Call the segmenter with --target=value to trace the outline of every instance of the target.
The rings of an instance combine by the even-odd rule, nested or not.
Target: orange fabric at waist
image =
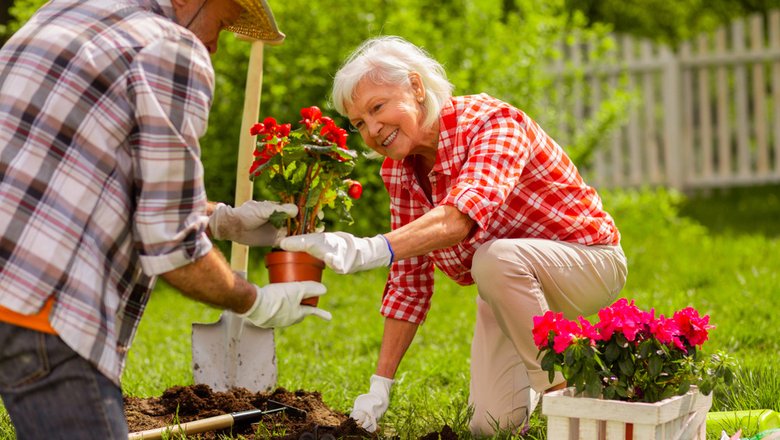
[[[53,334],[57,334],[55,330],[51,327],[49,320],[49,315],[54,303],[54,296],[51,296],[38,313],[30,315],[21,314],[4,307],[0,306],[0,321],[45,333]]]

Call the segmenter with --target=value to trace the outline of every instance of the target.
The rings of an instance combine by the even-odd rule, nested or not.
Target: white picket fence
[[[557,69],[557,73],[577,71],[577,75],[560,75],[559,81],[567,81],[574,121],[585,119],[600,105],[600,97],[608,96],[610,88],[620,87],[635,91],[640,98],[637,105],[631,106],[626,122],[596,151],[591,169],[585,170],[589,181],[598,186],[615,187],[657,186],[662,185],[682,189],[761,184],[780,181],[780,11],[774,11],[766,17],[758,16],[736,19],[727,27],[684,44],[674,51],[667,47],[625,37],[617,37],[614,61],[589,61],[588,56],[594,49],[585,42],[575,42],[562,48],[568,68]],[[575,136],[576,124],[569,124],[557,137],[565,142]]]

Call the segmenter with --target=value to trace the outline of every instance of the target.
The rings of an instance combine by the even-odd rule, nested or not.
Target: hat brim
[[[248,38],[270,42],[281,42],[286,37],[279,29],[276,23],[271,10],[269,6],[265,0],[233,0],[243,8],[245,12],[241,14],[234,24],[225,28],[225,29]]]

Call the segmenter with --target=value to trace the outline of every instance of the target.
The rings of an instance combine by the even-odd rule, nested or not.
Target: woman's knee
[[[483,282],[493,279],[496,275],[504,273],[503,266],[507,265],[508,261],[506,255],[508,251],[506,243],[501,240],[493,240],[484,244],[477,249],[472,260],[471,274],[476,283]]]
[[[481,293],[490,294],[493,290],[505,288],[508,282],[514,284],[533,277],[533,270],[522,256],[516,245],[509,240],[493,240],[479,247],[475,253],[472,261],[471,274]]]

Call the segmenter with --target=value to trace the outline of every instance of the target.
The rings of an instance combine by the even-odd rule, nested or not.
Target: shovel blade
[[[212,324],[194,323],[192,329],[192,350],[193,378],[195,383],[209,385],[214,391],[226,391],[232,388],[241,387],[253,392],[267,392],[275,386],[277,378],[274,338],[273,329],[261,329],[250,324],[240,317],[229,311],[224,311],[217,322]]]

